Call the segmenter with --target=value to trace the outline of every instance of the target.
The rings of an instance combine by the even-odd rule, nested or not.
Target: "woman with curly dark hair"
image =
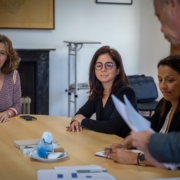
[[[135,94],[133,90],[129,85],[128,79],[125,73],[121,57],[119,53],[114,49],[113,49],[108,46],[103,46],[95,52],[90,64],[89,75],[89,79],[90,91],[89,98],[85,105],[81,107],[74,117],[72,118],[70,127],[66,131],[81,131],[83,126],[87,128],[95,131],[100,132],[111,134],[115,134],[122,137],[126,137],[130,132],[129,128],[124,121],[117,111],[115,107],[111,98],[111,94],[113,94],[122,101],[124,102],[123,96],[125,94],[135,108],[136,108],[136,99]],[[90,119],[90,117],[96,112],[96,120]]]
[[[12,48],[12,43],[9,38],[3,35],[0,35],[0,123],[9,121],[9,117],[10,118],[20,113],[22,104],[21,101],[21,91],[20,78],[17,70],[16,70],[19,64],[20,60],[20,59],[16,51]]]

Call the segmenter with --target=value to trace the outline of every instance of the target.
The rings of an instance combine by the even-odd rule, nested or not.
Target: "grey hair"
[[[162,3],[168,4],[169,2],[169,0],[161,0]],[[180,5],[180,0],[178,0],[177,1]]]

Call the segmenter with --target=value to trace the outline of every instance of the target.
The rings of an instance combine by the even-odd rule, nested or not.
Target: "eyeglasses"
[[[117,66],[111,62],[106,62],[104,65],[106,70],[109,70],[113,68],[113,66]],[[103,68],[103,64],[101,62],[97,62],[94,66],[97,71],[98,69],[98,71],[102,69]]]

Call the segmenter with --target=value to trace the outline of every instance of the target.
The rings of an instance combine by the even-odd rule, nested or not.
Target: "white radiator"
[[[22,107],[21,114],[30,114],[30,110],[31,98],[27,96],[25,97],[20,98],[22,99]]]

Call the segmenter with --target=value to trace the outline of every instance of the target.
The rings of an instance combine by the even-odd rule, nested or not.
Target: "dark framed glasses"
[[[107,62],[104,64],[105,68],[105,69],[109,70],[113,68],[115,66],[117,66],[113,63],[111,62]],[[101,62],[97,62],[94,66],[96,70],[101,70],[103,68],[103,64]]]

